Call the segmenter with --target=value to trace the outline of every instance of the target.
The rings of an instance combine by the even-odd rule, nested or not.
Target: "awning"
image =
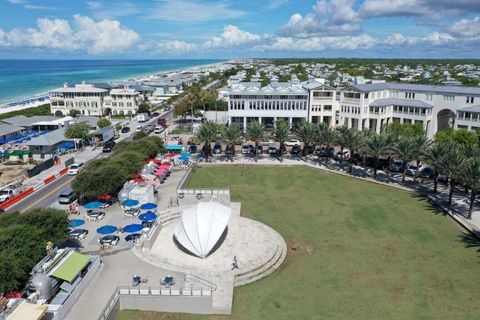
[[[168,150],[183,150],[184,146],[183,148],[183,145],[167,145],[164,147]]]
[[[32,304],[25,301],[22,301],[6,319],[9,320],[38,320],[42,318],[48,309],[48,305],[42,305]]]
[[[89,257],[85,255],[77,253],[72,251],[65,259],[54,268],[50,275],[63,280],[70,282],[74,279],[85,266],[89,262]]]

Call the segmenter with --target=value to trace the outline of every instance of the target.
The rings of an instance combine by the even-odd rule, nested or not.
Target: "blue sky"
[[[480,40],[480,1],[476,0],[247,0],[240,1],[226,0],[89,0],[0,0],[0,58],[127,58],[131,59],[150,58],[225,58],[248,57],[372,57],[479,58]]]

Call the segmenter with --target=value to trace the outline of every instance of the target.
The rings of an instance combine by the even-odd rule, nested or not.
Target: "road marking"
[[[65,186],[66,184],[71,182],[72,179],[73,181],[73,177],[69,177],[65,182],[61,184],[51,191],[36,201],[31,204],[27,207],[22,210],[22,212],[28,211],[29,210],[33,207],[39,203],[43,201],[61,188]]]

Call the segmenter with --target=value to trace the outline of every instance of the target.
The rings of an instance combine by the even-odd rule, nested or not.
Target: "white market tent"
[[[187,250],[191,253],[205,259],[220,239],[228,224],[231,214],[231,208],[216,202],[199,202],[199,203],[184,210],[180,219],[175,227],[174,234],[176,240]]]

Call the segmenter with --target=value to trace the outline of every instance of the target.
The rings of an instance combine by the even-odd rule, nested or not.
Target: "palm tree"
[[[364,136],[358,131],[354,129],[346,129],[348,130],[343,130],[340,132],[341,138],[345,147],[345,148],[349,149],[350,153],[350,166],[349,170],[350,174],[352,172],[353,164],[353,157],[355,153],[356,152],[361,149],[362,149],[364,141]]]
[[[329,152],[329,151],[337,141],[337,133],[334,129],[327,126],[323,124],[319,124],[317,127],[317,134],[319,142],[325,146],[326,150],[326,157],[325,164],[328,168]]]
[[[378,160],[380,156],[385,154],[390,146],[390,142],[387,136],[383,134],[373,134],[366,138],[364,147],[366,152],[373,157],[374,161],[374,178],[377,179],[377,172]]]
[[[428,141],[426,137],[422,135],[421,136],[417,136],[413,137],[413,138],[415,142],[414,147],[416,163],[416,171],[414,177],[415,181],[418,177],[420,166],[420,162],[424,157],[425,149],[426,149],[428,145]]]
[[[437,193],[438,184],[439,170],[440,164],[447,153],[446,143],[434,143],[429,145],[424,154],[425,159],[433,166],[433,180],[434,184],[433,193]]]
[[[227,144],[227,148],[231,149],[231,160],[233,163],[233,159],[235,154],[235,145],[239,143],[241,138],[243,135],[243,133],[238,124],[232,124],[224,127],[222,132],[221,135],[223,141]]]
[[[281,118],[276,121],[275,126],[273,133],[274,139],[279,142],[280,146],[279,153],[280,151],[280,161],[283,162],[283,158],[285,147],[284,143],[288,140],[290,131],[290,125],[285,119]]]
[[[255,161],[257,161],[258,160],[257,153],[258,146],[260,141],[264,140],[266,132],[265,129],[264,125],[257,121],[253,121],[247,129],[246,135],[247,139],[251,140],[255,142]]]
[[[211,154],[211,143],[215,141],[217,137],[219,130],[218,125],[212,121],[208,120],[207,120],[200,126],[196,135],[197,139],[200,141],[204,143],[204,145],[203,149],[205,150],[206,155],[206,159],[208,162],[209,157]]]
[[[402,183],[406,182],[405,181],[407,164],[415,159],[416,155],[416,142],[415,138],[407,136],[401,136],[394,145],[392,149],[393,153],[400,159],[403,161],[402,168]]]
[[[353,129],[349,129],[347,126],[343,126],[339,128],[337,128],[337,144],[340,146],[341,158],[342,163],[344,159],[343,154],[344,149],[348,143],[348,141],[351,137],[351,130]]]
[[[440,160],[439,166],[440,172],[448,177],[449,183],[449,188],[448,205],[452,205],[452,199],[455,186],[461,175],[462,167],[464,164],[466,159],[460,146],[452,142],[446,142],[446,153],[444,157]]]
[[[462,170],[462,179],[463,183],[467,185],[471,189],[469,209],[467,219],[471,219],[472,217],[474,203],[477,195],[480,190],[480,158],[476,157],[475,158],[471,158],[467,160]]]
[[[309,122],[302,121],[302,122],[295,131],[295,135],[298,139],[304,143],[303,153],[304,155],[304,160],[307,161],[308,152],[308,148],[310,144],[314,142],[316,137],[316,132],[314,126]]]

